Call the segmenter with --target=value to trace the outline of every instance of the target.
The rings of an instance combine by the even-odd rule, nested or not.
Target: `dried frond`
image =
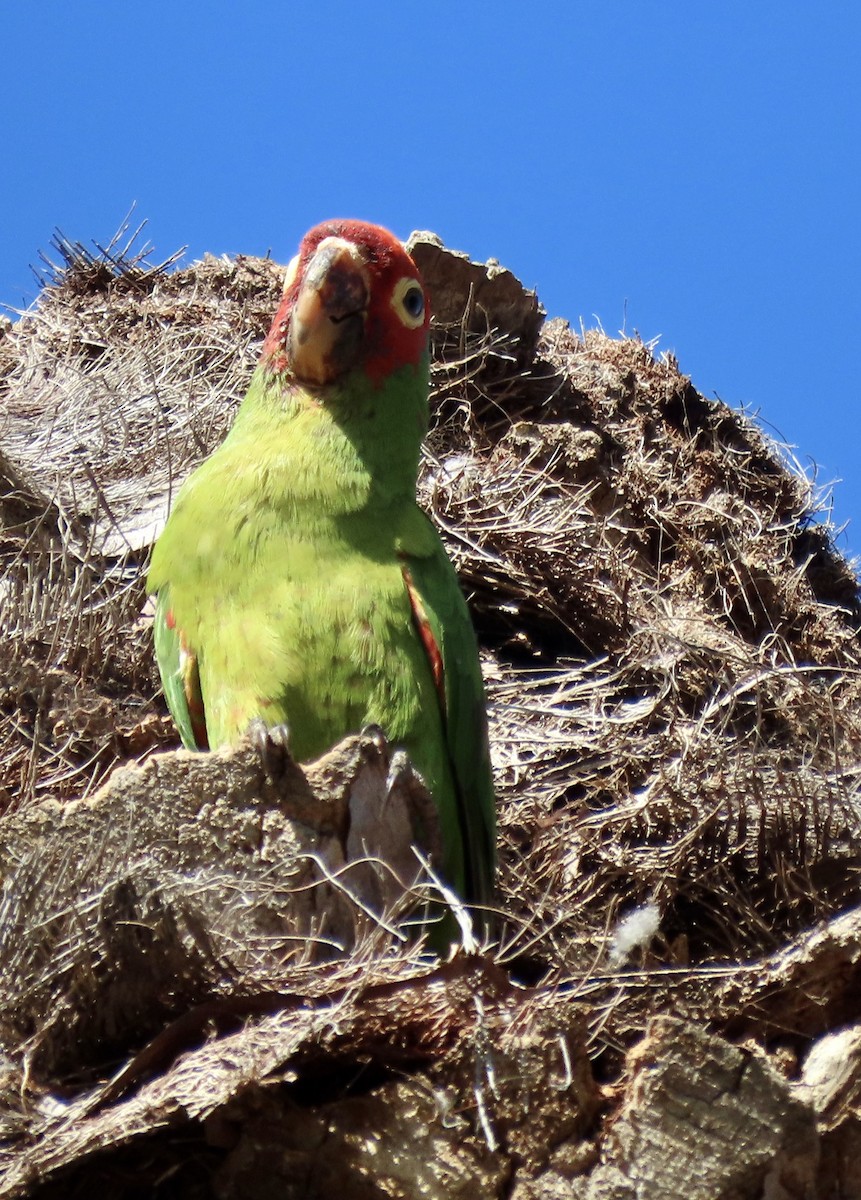
[[[411,243],[438,305],[433,335],[433,418],[420,478],[420,500],[441,529],[469,597],[482,646],[499,802],[499,947],[476,946],[464,914],[464,948],[452,963],[431,965],[394,923],[361,918],[357,941],[338,961],[316,962],[316,949],[349,943],[322,925],[298,938],[266,923],[297,900],[289,879],[202,849],[199,871],[169,860],[146,831],[61,845],[44,824],[101,804],[115,767],[178,744],[158,693],[142,579],[146,557],[181,479],[224,436],[280,293],[280,268],[265,259],[212,260],[174,271],[137,252],[127,230],[96,255],[68,241],[36,305],[0,337],[0,656],[0,791],[10,857],[2,901],[0,1083],[9,1141],[0,1196],[31,1186],[31,1137],[52,1171],[143,1136],[159,1171],[175,1168],[171,1124],[235,1119],[244,1147],[221,1166],[221,1195],[240,1195],[262,1160],[268,1122],[307,1173],[340,1190],[342,1178],[295,1142],[303,1122],[367,1164],[348,1131],[351,1112],[380,1129],[381,1146],[414,1140],[424,1161],[455,1163],[436,1194],[500,1195],[515,1177],[518,1200],[552,1193],[598,1161],[600,1107],[633,1092],[647,1047],[689,1046],[722,1077],[740,1054],[720,1034],[799,1058],[808,1041],[858,1017],[847,998],[858,983],[857,901],[861,826],[861,602],[853,568],[838,553],[810,482],[747,415],[699,396],[674,362],[640,342],[544,320],[537,300],[506,272],[452,255],[424,234]],[[756,1077],[790,1129],[798,1096],[766,1071]],[[345,879],[318,856],[314,883],[345,899]],[[123,1084],[100,1094],[93,1080],[117,1067]],[[122,980],[148,978],[140,1012]],[[10,849],[31,820],[36,851]],[[412,1195],[393,1166],[388,1196]],[[40,872],[39,843],[52,867],[48,885]],[[78,1097],[63,1108],[59,1075]],[[599,1098],[593,1076],[616,1088]]]

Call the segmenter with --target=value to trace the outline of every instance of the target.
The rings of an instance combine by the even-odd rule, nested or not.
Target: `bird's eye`
[[[413,286],[408,289],[403,298],[403,305],[406,312],[411,318],[416,319],[423,317],[424,309],[424,298],[421,289],[417,286]]]
[[[425,312],[425,297],[422,287],[415,279],[404,278],[399,281],[394,290],[392,298],[392,304],[401,320],[408,328],[415,329],[424,324]]]

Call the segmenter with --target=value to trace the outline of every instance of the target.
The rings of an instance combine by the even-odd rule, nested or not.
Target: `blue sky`
[[[840,546],[861,554],[861,374],[855,361],[861,319],[861,6],[784,1],[535,3],[277,3],[177,0],[136,5],[96,0],[34,0],[4,6],[2,44],[3,147],[0,198],[0,302],[18,307],[37,292],[30,269],[57,226],[74,240],[108,240],[133,202],[158,253],[266,253],[287,262],[306,227],[335,214],[377,220],[405,236],[413,227],[435,229],[449,244],[481,258],[495,256],[538,290],[548,312],[616,332],[624,327],[673,350],[701,392],[757,411],[827,483],[834,480],[834,518],[852,523]]]

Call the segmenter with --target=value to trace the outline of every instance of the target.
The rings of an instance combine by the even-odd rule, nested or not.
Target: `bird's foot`
[[[384,761],[388,765],[390,753],[388,740],[382,728],[375,724],[367,724],[359,733],[359,755],[366,761]]]
[[[400,748],[394,749],[389,742],[384,731],[378,724],[368,724],[359,733],[359,756],[366,762],[378,762],[386,773],[386,797],[390,796],[393,790],[400,787],[410,791],[417,780],[423,786],[419,777],[406,751]]]
[[[290,734],[287,724],[267,726],[261,718],[255,718],[250,722],[248,731],[252,742],[260,756],[264,772],[270,782],[276,782],[283,777],[292,759],[289,747]]]
[[[406,796],[424,788],[424,783],[414,767],[406,751],[401,748],[393,748],[382,728],[375,724],[368,724],[360,731],[358,755],[364,762],[378,764],[386,772],[385,801],[389,798],[395,790],[401,789]]]
[[[402,788],[406,794],[410,794],[417,785],[422,787],[422,783],[406,751],[402,749],[398,749],[391,755],[386,783],[386,796],[390,796],[395,788]]]

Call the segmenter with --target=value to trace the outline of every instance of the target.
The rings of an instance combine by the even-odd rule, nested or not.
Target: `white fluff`
[[[609,953],[609,962],[612,967],[618,967],[625,963],[635,949],[647,947],[659,930],[660,922],[660,913],[656,904],[650,902],[628,912],[617,924],[611,938]]]

